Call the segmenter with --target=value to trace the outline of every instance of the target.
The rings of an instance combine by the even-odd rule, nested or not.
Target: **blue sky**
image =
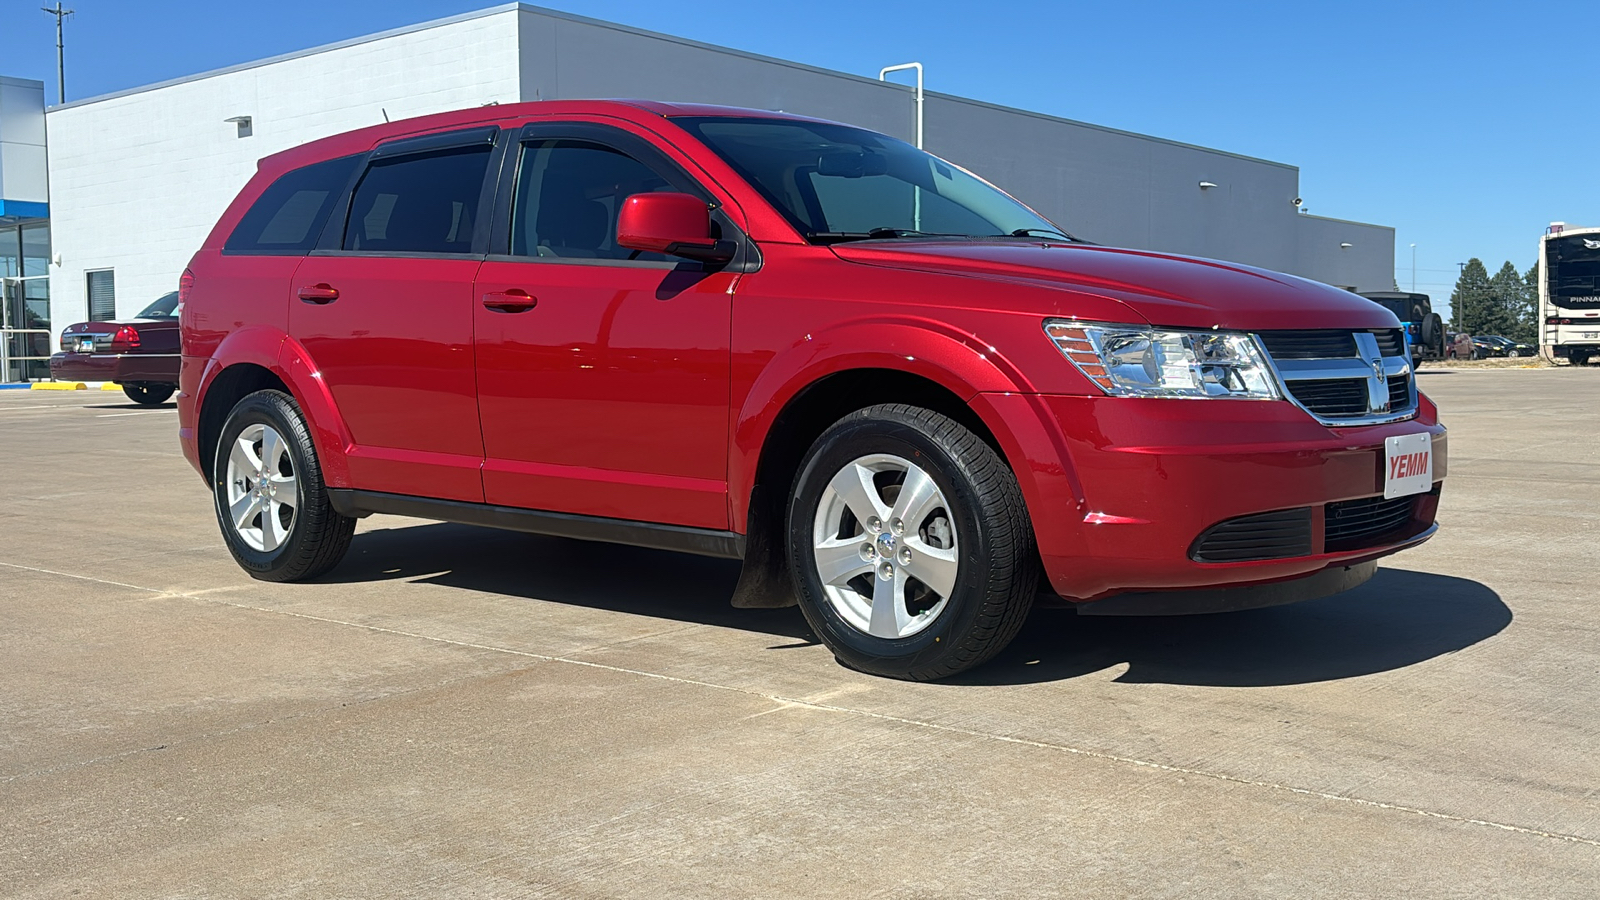
[[[1537,237],[1551,220],[1600,225],[1600,180],[1587,172],[1588,153],[1561,163],[1551,153],[1600,144],[1600,98],[1570,74],[1588,69],[1600,29],[1600,1],[1541,6],[1508,2],[1194,2],[1076,3],[832,2],[722,4],[665,0],[555,1],[542,6],[868,76],[884,65],[914,59],[925,62],[930,89],[1299,165],[1302,195],[1312,213],[1396,226],[1398,284],[1411,287],[1411,243],[1417,243],[1417,287],[1443,300],[1453,283],[1457,262],[1479,255],[1493,272],[1507,258],[1523,270],[1533,262]],[[78,14],[66,22],[69,101],[493,5],[485,0],[276,0],[270,3],[219,3],[194,0],[72,0]],[[54,18],[39,10],[41,0],[0,0],[0,74],[42,79],[55,91]]]

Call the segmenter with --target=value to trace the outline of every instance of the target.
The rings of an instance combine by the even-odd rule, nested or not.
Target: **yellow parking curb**
[[[122,385],[112,382],[103,383],[99,389],[103,391],[118,391],[122,390]]]
[[[30,390],[87,390],[87,385],[81,382],[36,382],[31,384]]]

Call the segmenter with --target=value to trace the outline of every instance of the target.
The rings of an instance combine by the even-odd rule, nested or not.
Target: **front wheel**
[[[873,674],[912,680],[930,680],[950,676],[988,661],[1016,636],[1031,607],[1038,576],[1032,528],[1014,475],[992,448],[955,420],[925,409],[891,403],[860,410],[835,423],[812,445],[797,479],[788,514],[788,553],[799,605],[816,634],[844,665]]]
[[[280,391],[265,390],[248,395],[234,407],[222,429],[212,468],[214,507],[228,548],[238,564],[256,579],[281,582],[311,579],[332,569],[342,559],[352,539],[356,520],[333,511],[304,417],[293,399]]]
[[[140,405],[153,406],[161,404],[170,398],[175,391],[175,386],[168,384],[130,384],[121,385],[123,391],[129,399]]]

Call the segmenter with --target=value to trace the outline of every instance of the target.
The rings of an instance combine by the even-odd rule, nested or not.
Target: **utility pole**
[[[1410,247],[1412,254],[1412,266],[1411,289],[1412,293],[1416,293],[1416,249],[1417,245],[1411,242]]]
[[[60,0],[58,0],[55,9],[44,7],[42,10],[55,16],[57,21],[58,95],[58,104],[65,104],[63,23],[65,18],[74,14],[74,10],[64,9]]]
[[[1464,283],[1464,268],[1466,263],[1458,261],[1458,286],[1461,309],[1456,311],[1459,331],[1467,331],[1467,289]]]

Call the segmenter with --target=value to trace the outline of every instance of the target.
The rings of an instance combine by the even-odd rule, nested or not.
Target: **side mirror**
[[[635,250],[673,255],[704,262],[720,264],[731,261],[737,249],[732,241],[718,240],[713,237],[709,208],[703,200],[687,194],[677,193],[643,193],[629,196],[624,201],[617,220],[616,245]]]

